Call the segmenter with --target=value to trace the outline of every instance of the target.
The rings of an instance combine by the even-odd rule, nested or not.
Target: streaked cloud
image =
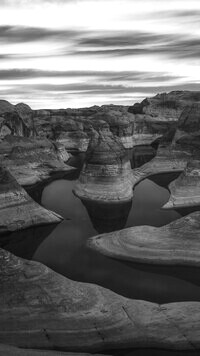
[[[200,13],[200,2],[196,0],[161,0],[74,0],[36,0],[32,2],[25,0],[8,0],[0,2],[1,19],[0,32],[0,97],[15,102],[24,101],[36,108],[41,107],[55,107],[72,106],[81,106],[117,102],[121,104],[129,104],[148,95],[161,91],[184,89],[200,90],[200,31],[199,27]]]

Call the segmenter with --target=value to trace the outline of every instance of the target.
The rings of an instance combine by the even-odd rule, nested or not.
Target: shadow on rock
[[[20,257],[27,259],[32,259],[33,256],[39,246],[50,233],[54,230],[57,225],[57,224],[50,225],[37,227],[38,228],[31,228],[20,231],[14,232],[4,237],[2,235],[0,242],[0,247],[5,249],[14,254]]]

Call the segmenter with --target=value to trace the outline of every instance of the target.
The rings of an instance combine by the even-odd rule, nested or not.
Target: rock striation
[[[165,265],[200,266],[200,212],[195,212],[191,214],[160,228],[149,226],[137,226],[114,232],[104,234],[93,237],[88,240],[88,246],[107,256],[119,259],[126,260],[133,262],[151,264]]]
[[[153,348],[188,350],[197,350],[200,346],[199,336],[200,322],[200,313],[199,302],[191,302],[173,303],[160,305],[144,301],[127,299],[101,287],[85,283],[74,282],[56,273],[39,263],[21,259],[2,249],[0,249],[0,280],[3,287],[0,297],[0,342],[22,348],[41,349],[62,349],[63,351],[84,352],[130,348]]]
[[[161,119],[169,119],[173,118],[178,120],[181,114],[186,107],[196,102],[200,102],[200,91],[171,91],[173,92],[165,93],[158,94],[153,97],[147,98],[140,103],[135,104],[128,109],[130,113],[137,114],[142,114],[149,115],[153,117],[158,117]]]
[[[191,207],[200,206],[200,160],[193,160],[188,163],[186,168],[182,174],[174,181],[170,183],[169,188],[171,194],[169,200],[163,207],[163,209],[173,209],[186,208]]]
[[[184,179],[185,185],[187,180],[189,183],[189,176],[193,177],[192,168],[195,164],[191,163],[194,159],[197,162],[200,156],[200,103],[196,103],[184,109],[178,121],[176,126],[170,126],[167,131],[160,141],[156,156],[150,161],[137,169],[133,170],[134,181],[134,185],[141,181],[143,179],[154,174],[173,172],[182,172],[186,169],[184,176],[188,176],[188,179]],[[174,192],[174,185],[172,182],[171,186]],[[194,172],[195,176],[197,171],[195,168]],[[189,190],[186,194],[190,195]],[[189,164],[188,168],[186,170],[187,164]],[[182,178],[179,179],[183,182]]]
[[[41,207],[39,204],[35,203],[22,187],[21,187],[10,173],[4,168],[0,167],[0,234],[5,234],[17,230],[21,230],[27,228],[27,227],[43,225],[54,223],[58,223],[63,219],[58,215]]]
[[[28,138],[9,135],[5,137],[0,143],[0,163],[5,165],[12,175],[17,179],[18,183],[24,186],[31,185],[50,179],[53,176],[59,175],[60,176],[70,172],[75,169],[64,163],[70,158],[70,156],[63,146],[57,143],[53,143],[46,139],[36,138]]]
[[[93,121],[103,121],[107,123],[111,132],[112,132],[114,136],[118,137],[121,142],[125,148],[132,148],[133,146],[133,132],[134,134],[133,128],[134,116],[130,113],[128,112],[126,108],[117,107],[110,105],[112,106],[105,106],[101,107],[97,113],[92,116],[89,117],[89,118],[93,127]]]
[[[93,131],[93,135],[86,154],[86,162],[85,162],[74,190],[75,195],[84,200],[86,200],[104,203],[120,203],[132,200],[133,193],[132,188],[132,171],[130,161],[124,148],[120,140],[107,130],[101,131]]]
[[[184,171],[185,167],[186,167],[189,160],[191,158],[191,154],[186,151],[179,150],[170,146],[168,147],[160,145],[157,152],[156,156],[150,161],[138,168],[133,169],[133,187],[141,181],[149,177],[157,174],[161,174],[177,172],[178,173]]]
[[[183,112],[179,120],[178,126],[173,140],[173,144],[190,153],[191,156],[188,162],[187,166],[182,174],[173,182],[169,185],[169,189],[171,193],[170,199],[164,206],[165,209],[191,207],[200,205],[200,195],[199,191],[200,183],[200,103],[196,103],[191,106],[186,108]]]
[[[4,138],[5,136],[10,134],[14,136],[16,136],[29,137],[34,136],[32,129],[25,124],[23,120],[19,115],[18,113],[14,111],[15,112],[10,112],[0,115],[0,139]]]

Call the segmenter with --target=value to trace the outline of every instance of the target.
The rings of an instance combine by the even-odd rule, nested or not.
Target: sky
[[[14,104],[24,102],[30,105],[33,109],[46,108],[54,108],[83,107],[95,105],[112,104],[129,105],[160,92],[168,92],[172,90],[200,90],[200,0],[64,0],[0,0],[0,99],[7,100]]]

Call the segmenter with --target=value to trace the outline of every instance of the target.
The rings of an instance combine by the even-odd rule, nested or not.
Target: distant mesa
[[[134,114],[144,114],[165,119],[178,119],[185,107],[189,106],[196,102],[200,102],[200,91],[170,91],[172,92],[158,94],[153,97],[148,98],[144,99],[141,103],[136,103],[132,106],[129,107],[128,111]]]

